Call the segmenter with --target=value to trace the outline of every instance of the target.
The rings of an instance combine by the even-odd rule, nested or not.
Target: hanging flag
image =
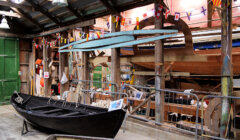
[[[137,16],[136,21],[137,30],[139,30],[139,16],[138,18]]]
[[[115,16],[112,16],[112,23],[115,23],[116,21],[116,20]]]
[[[95,39],[94,33],[91,33],[91,39]]]
[[[98,39],[101,37],[100,32],[97,32],[97,35]]]
[[[180,17],[180,13],[179,12],[175,12],[175,16],[174,20],[177,21],[179,21]]]
[[[81,32],[79,32],[79,37],[82,38]]]
[[[85,37],[85,33],[83,31],[81,38],[84,39]]]
[[[103,38],[104,36],[104,29],[101,29],[101,34]]]
[[[63,38],[61,36],[61,43],[63,43]]]
[[[89,38],[89,34],[87,34],[86,36],[86,40],[87,42]]]
[[[64,44],[68,43],[67,42],[66,38],[65,40],[64,38]]]
[[[147,13],[144,13],[143,16],[144,21],[146,22],[147,20]]]
[[[206,10],[202,5],[202,9],[201,13],[203,13],[203,15],[206,15]]]
[[[121,25],[124,26],[125,24],[125,18],[122,18]]]
[[[132,22],[131,17],[128,22],[128,25],[132,25]]]
[[[213,6],[220,6],[221,4],[221,0],[212,0],[213,4]]]
[[[159,5],[155,11],[155,15],[158,20],[163,9],[163,6],[161,5]]]
[[[110,27],[110,23],[108,21],[107,24],[106,23],[108,30]]]
[[[119,19],[120,19],[119,16],[116,16],[116,29],[118,27]]]
[[[170,10],[168,9],[166,9],[165,15],[165,19],[167,19],[169,14],[170,14]]]
[[[192,13],[190,12],[186,12],[189,22],[191,19],[191,17]]]

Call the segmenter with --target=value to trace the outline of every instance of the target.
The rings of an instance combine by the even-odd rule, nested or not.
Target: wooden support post
[[[121,80],[120,75],[121,77],[120,72],[120,48],[113,48],[115,49],[111,49],[111,82],[117,83],[120,87]],[[118,24],[118,28],[116,28],[116,23],[113,23],[112,21],[112,17],[111,19],[111,32],[115,32],[120,31],[120,24]],[[117,89],[114,89],[112,88],[113,91],[117,91]],[[113,16],[115,15],[111,15],[111,17]],[[116,95],[115,97],[117,97]]]
[[[43,43],[43,56],[44,68],[43,66],[44,70],[43,68],[44,73],[49,71],[48,66],[48,50],[45,44],[45,39],[44,37],[42,41]],[[45,97],[49,95],[48,86],[48,82],[49,82],[47,78],[44,78],[44,95]]]
[[[164,74],[164,59],[163,46],[163,42],[162,40],[158,40],[156,41],[155,42],[155,88],[158,89],[162,89],[165,87]],[[158,123],[162,123],[164,120],[164,92],[162,92],[156,91],[155,102],[156,106],[155,113],[155,121]],[[155,29],[162,29],[163,27],[163,14],[162,11],[159,18],[155,17]],[[159,4],[163,5],[163,0],[154,0],[155,10],[157,10],[159,6]]]
[[[60,88],[60,92],[61,98],[64,91],[64,86],[65,85],[61,84],[61,79],[63,75],[65,63],[65,53],[59,53],[59,74]],[[59,44],[60,47],[61,43],[60,40],[58,44]]]
[[[83,80],[89,80],[89,52],[81,52],[83,53],[82,57],[83,61],[82,65],[83,63]],[[90,98],[89,94],[85,94],[84,92],[84,99],[86,104],[90,104]],[[85,27],[84,26],[84,30],[85,34],[89,34],[89,26]],[[87,84],[83,87],[86,89],[89,89],[90,87],[91,86],[87,83],[84,84]]]
[[[32,57],[33,61],[31,62],[33,62],[32,66],[33,64],[32,68],[33,68],[31,73],[32,73],[33,78],[32,83],[32,91],[29,93],[32,93],[32,95],[35,95],[36,91],[35,93],[36,89],[35,86],[36,88],[36,69],[35,71],[36,65],[35,66],[36,56],[36,52],[35,43],[33,40],[32,45]]]
[[[232,1],[230,0],[222,0],[222,6],[221,4],[222,9],[223,9],[221,13],[222,17],[222,25],[221,32],[222,36],[221,37],[221,42],[222,50],[221,48],[222,58],[222,73],[221,84],[222,84],[221,88],[222,96],[231,96],[232,94],[233,87],[232,82],[233,79],[232,74]],[[228,124],[230,123],[229,120],[230,103],[228,99],[223,99],[222,102],[222,108],[220,134],[221,137],[226,137],[227,133]]]
[[[213,0],[207,0],[208,5],[207,6],[207,17],[208,23],[208,27],[212,27],[212,21],[213,7],[213,3],[211,1]]]

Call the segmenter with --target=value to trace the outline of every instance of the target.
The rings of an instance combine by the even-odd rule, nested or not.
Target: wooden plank
[[[22,18],[20,17],[22,16],[17,13],[10,12],[4,11],[0,11],[0,15],[3,15],[13,17]]]
[[[48,35],[62,32],[68,30],[79,28],[88,26],[93,25],[95,24],[95,20],[93,19],[94,20],[89,20],[80,22],[70,25],[64,26],[54,29],[42,32],[37,34],[26,35],[23,37],[27,38],[31,38],[44,36]],[[64,48],[66,48],[74,44],[75,43],[71,43],[67,45],[64,46],[68,46]],[[77,40],[76,42],[78,42]]]
[[[1,6],[5,6],[19,8],[24,9],[30,11],[32,11],[33,8],[30,6],[25,5],[21,4],[17,4],[9,1],[5,1],[1,0],[0,3]]]
[[[96,48],[92,49],[79,49],[63,50],[59,50],[59,52],[69,52],[84,51],[92,51],[99,50],[110,49],[123,47],[135,45],[141,44],[149,42],[163,39],[173,37],[171,36],[176,36],[176,34],[167,34],[169,35],[165,35],[154,37],[141,39],[139,40],[131,41],[119,44],[112,45],[101,47]]]
[[[103,46],[114,44],[125,42],[129,41],[133,41],[135,39],[134,36],[121,36],[117,37],[107,38],[105,39],[97,40],[83,43],[73,47],[74,49],[83,48],[93,48]]]
[[[169,33],[177,33],[177,30],[166,30],[162,29],[160,30],[140,30],[126,31],[118,32],[114,32],[107,34],[104,35],[104,38],[113,37],[119,36],[130,35],[149,35],[154,34]],[[86,39],[81,39],[83,40],[76,41],[66,45],[63,46],[59,49],[63,49],[73,45],[79,44],[85,42],[87,42]],[[90,37],[88,41],[92,41],[91,40],[95,41],[95,40],[91,38]]]

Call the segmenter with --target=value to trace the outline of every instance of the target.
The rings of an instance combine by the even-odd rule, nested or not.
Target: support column
[[[158,40],[156,41],[155,42],[155,88],[158,89],[164,89],[165,87],[164,70],[164,61],[163,46],[163,42],[162,40]],[[156,105],[155,112],[155,121],[158,123],[162,123],[164,120],[164,92],[160,92],[156,91],[155,102],[155,107]],[[159,18],[155,17],[155,29],[162,29],[163,27],[163,14],[162,11]],[[158,9],[159,4],[162,4],[163,6],[163,0],[154,0],[155,10]],[[160,35],[159,33],[158,35]]]
[[[85,80],[89,80],[89,52],[83,52],[83,79]],[[84,27],[84,32],[87,34],[89,34],[89,27]]]
[[[209,28],[212,27],[212,22],[211,19],[212,21],[213,7],[213,3],[211,1],[213,0],[207,0],[208,5],[207,6],[207,14],[208,26]]]
[[[60,96],[62,97],[64,90],[65,89],[64,84],[60,84],[62,83],[60,82],[63,75],[65,64],[65,53],[60,53],[59,51],[59,75],[60,89]],[[59,48],[61,46],[61,42],[59,40]]]
[[[34,42],[32,44],[32,53],[33,65],[32,69],[33,67],[31,74],[32,72],[33,77],[32,84],[32,89],[31,90],[33,91],[29,92],[33,94],[31,95],[35,95],[36,91],[35,93],[36,89],[35,86],[36,88],[36,63],[35,65],[36,57],[36,48]]]
[[[117,83],[120,87],[121,80],[120,75],[121,77],[120,72],[120,48],[115,48],[111,49],[111,82]],[[116,28],[116,23],[113,23],[112,20],[112,16],[113,16],[115,15],[111,15],[111,32],[115,32],[120,31],[120,23],[118,24],[118,28]],[[117,89],[112,90],[115,91],[117,91]]]
[[[221,88],[222,96],[231,96],[232,94],[233,87],[232,86],[233,75],[232,74],[232,1],[230,0],[222,0],[222,6],[221,4],[222,9],[223,9],[221,13],[222,17],[221,34],[221,42],[222,50],[221,48],[222,62],[222,69]],[[228,99],[223,99],[222,102],[221,124],[220,131],[220,136],[222,137],[226,137],[227,133],[227,129],[229,122],[230,100]]]
[[[45,40],[43,37],[43,56],[44,68],[43,66],[44,70],[43,68],[44,73],[47,72],[49,72],[48,65],[48,50],[46,45],[45,44]],[[48,86],[49,88],[48,82],[49,84],[49,80],[46,78],[44,78],[44,94],[45,98],[47,96],[49,96],[49,89]]]

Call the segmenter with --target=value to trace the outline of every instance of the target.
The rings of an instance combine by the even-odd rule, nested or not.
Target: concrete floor
[[[0,140],[45,140],[49,134],[43,133],[36,130],[34,130],[31,128],[28,129],[35,131],[27,134],[28,135],[21,136],[22,125],[22,120],[14,114],[16,114],[16,113],[14,109],[11,105],[6,105],[4,106],[0,106]],[[130,131],[126,131],[124,134],[122,130],[120,130],[115,138],[117,140],[136,140],[136,138],[139,140],[152,140],[154,139],[147,136],[141,135],[137,133],[134,133]]]

